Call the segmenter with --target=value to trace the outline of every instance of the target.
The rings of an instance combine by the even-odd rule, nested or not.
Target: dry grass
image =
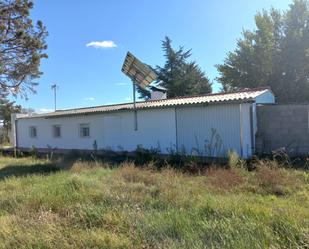
[[[206,176],[206,184],[210,186],[212,188],[216,190],[227,191],[232,191],[237,187],[241,186],[244,182],[245,181],[244,176],[243,176],[241,171],[234,168],[229,169],[215,168],[211,168],[207,171]]]
[[[181,248],[309,248],[309,173],[304,171],[288,170],[275,166],[276,162],[264,161],[257,162],[257,171],[249,172],[241,167],[232,167],[225,169],[214,167],[201,174],[187,174],[168,168],[156,171],[151,164],[139,169],[131,163],[124,163],[116,169],[107,164],[98,162],[88,163],[80,161],[66,165],[56,163],[62,170],[56,171],[53,164],[47,160],[2,158],[0,164],[0,248]]]
[[[259,188],[260,192],[268,194],[280,195],[284,195],[289,193],[290,191],[294,192],[301,186],[301,182],[297,177],[286,170],[275,167],[260,166],[257,170],[257,172],[254,177],[253,180],[255,183]]]
[[[80,161],[80,160],[73,163],[73,164],[69,166],[70,171],[77,173],[79,173],[83,171],[97,168],[101,168],[103,167],[107,169],[110,168],[112,168],[110,164],[106,163],[102,164],[102,162],[96,162]],[[61,168],[65,169],[67,168],[66,166],[68,165],[61,163]]]
[[[126,182],[133,183],[142,183],[146,186],[150,186],[156,184],[158,180],[158,178],[155,173],[153,167],[149,166],[146,168],[139,168],[135,167],[133,163],[125,163],[121,165],[120,166],[120,167],[115,170],[115,175],[116,177],[120,177],[126,181]]]

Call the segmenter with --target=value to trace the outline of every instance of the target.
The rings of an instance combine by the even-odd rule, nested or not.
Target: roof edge
[[[133,109],[126,109],[115,110],[103,111],[89,112],[71,113],[65,114],[59,113],[57,116],[57,113],[53,112],[53,115],[51,115],[40,114],[28,116],[23,116],[16,119],[27,119],[40,118],[49,119],[62,117],[83,116],[94,115],[98,115],[104,113],[109,113],[127,111],[133,111]],[[166,108],[172,108],[188,106],[204,106],[208,105],[229,104],[238,104],[253,103],[256,101],[255,100],[251,98],[249,99],[243,100],[239,100],[219,101],[214,101],[206,103],[191,103],[181,104],[166,106],[157,106],[138,108],[137,110],[159,109]]]
[[[220,95],[224,95],[237,93],[248,92],[260,91],[264,90],[268,90],[272,92],[273,93],[270,87],[266,87],[248,88],[230,92],[212,93],[203,94],[199,94],[187,96],[180,96],[171,98],[163,99],[150,100],[142,101],[138,101],[135,103],[145,103],[143,102],[151,103],[162,102],[177,99],[182,99],[198,97],[215,96]],[[57,110],[53,113],[64,111],[79,110],[96,108],[105,107],[119,106],[131,104],[134,102],[124,102],[126,103],[113,104],[107,105],[103,105],[84,107],[79,108],[59,109]]]
[[[160,107],[171,107],[189,105],[209,104],[232,103],[243,103],[253,101],[256,97],[261,95],[269,91],[273,94],[273,93],[269,87],[258,87],[260,88],[243,89],[236,91],[220,93],[214,93],[202,94],[190,96],[184,96],[172,98],[155,100],[139,101],[135,103],[138,104],[137,109],[150,109]],[[94,113],[110,112],[132,110],[133,102],[127,102],[129,103],[124,103],[108,105],[104,105],[87,107],[66,109],[61,110],[57,110],[53,112],[38,114],[34,114],[30,116],[22,118],[49,118],[63,116],[82,115],[86,115]],[[248,93],[250,96],[243,97],[233,98],[229,96],[223,97],[227,95],[240,94],[243,93]],[[201,102],[199,98],[204,98],[208,97],[212,99],[208,101]],[[106,110],[96,110],[102,108],[100,109],[106,108]],[[215,96],[221,96],[217,98]],[[194,99],[191,101],[190,103],[190,99]],[[213,96],[216,98],[211,98]],[[199,100],[194,100],[196,98]]]

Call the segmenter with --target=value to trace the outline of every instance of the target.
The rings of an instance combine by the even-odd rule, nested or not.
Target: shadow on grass
[[[0,180],[2,180],[6,178],[15,176],[16,177],[21,177],[29,175],[34,175],[38,174],[43,175],[47,175],[49,174],[60,170],[61,169],[53,164],[35,164],[33,165],[26,166],[18,165],[9,165],[0,169]]]

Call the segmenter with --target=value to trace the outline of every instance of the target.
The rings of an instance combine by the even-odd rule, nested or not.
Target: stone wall
[[[257,106],[257,123],[256,146],[256,153],[269,153],[275,150],[284,149],[289,155],[309,155],[309,126],[308,122],[309,106],[308,104],[286,104],[282,105],[267,105]]]

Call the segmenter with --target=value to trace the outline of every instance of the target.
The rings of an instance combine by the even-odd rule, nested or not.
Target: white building
[[[63,110],[45,114],[38,114],[30,116],[20,115],[12,115],[13,142],[15,147],[21,149],[28,149],[34,147],[39,150],[50,148],[61,150],[79,149],[84,150],[102,150],[106,149],[132,151],[141,146],[146,149],[159,148],[162,154],[166,154],[177,151],[181,153],[208,156],[225,156],[228,150],[234,150],[244,158],[250,157],[254,152],[255,147],[256,119],[256,104],[274,103],[274,96],[269,88],[260,88],[228,93],[221,93],[169,99],[153,100],[136,103],[137,121],[137,129],[135,129],[135,121],[134,108],[132,103]]]

